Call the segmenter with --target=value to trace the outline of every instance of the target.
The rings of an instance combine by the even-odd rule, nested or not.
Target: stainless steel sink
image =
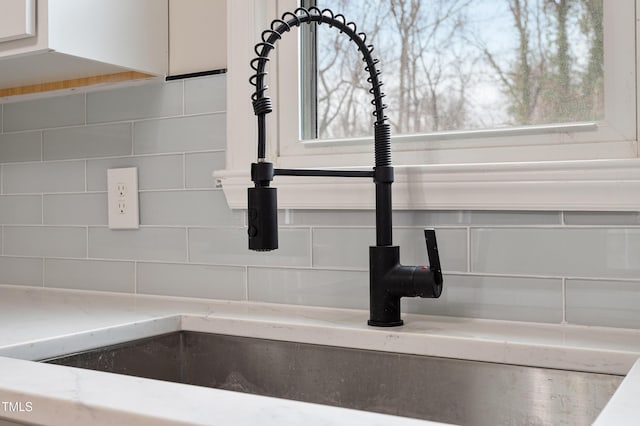
[[[178,332],[97,349],[43,361],[50,363],[249,393],[464,425],[590,425],[608,401],[624,377],[608,375],[411,355],[193,332]]]

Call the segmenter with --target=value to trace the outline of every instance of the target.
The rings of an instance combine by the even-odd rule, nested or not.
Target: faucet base
[[[400,295],[395,292],[395,286],[389,283],[390,272],[400,266],[399,261],[400,257],[399,246],[373,246],[369,248],[370,253],[370,318],[368,321],[368,326],[385,327],[393,327],[403,325],[400,309]]]
[[[401,316],[401,297],[438,298],[442,291],[442,280],[438,270],[434,270],[426,266],[404,266],[400,264],[400,254],[398,246],[371,246],[370,251],[370,318],[367,325],[379,327],[392,327],[404,325]]]
[[[405,325],[403,320],[388,322],[390,321],[382,322],[369,319],[367,323],[369,326],[382,327],[393,327]]]

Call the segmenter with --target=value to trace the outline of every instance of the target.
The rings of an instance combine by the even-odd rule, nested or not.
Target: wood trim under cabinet
[[[124,72],[114,73],[88,77],[58,81],[8,88],[0,88],[0,98],[5,97],[25,95],[51,91],[90,86],[100,84],[122,82],[150,78],[154,78],[154,75],[133,71],[126,71]]]

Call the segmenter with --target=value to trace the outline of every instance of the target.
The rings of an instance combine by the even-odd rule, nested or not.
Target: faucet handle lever
[[[435,229],[431,228],[424,230],[425,240],[427,248],[427,252],[430,270],[434,273],[434,280],[437,285],[442,284],[443,281],[439,256],[436,237]]]

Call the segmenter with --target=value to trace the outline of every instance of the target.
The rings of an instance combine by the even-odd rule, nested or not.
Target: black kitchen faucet
[[[333,13],[330,9],[301,8],[285,13],[282,18],[272,21],[270,28],[262,32],[262,41],[254,47],[257,57],[250,62],[255,73],[249,82],[256,87],[251,99],[258,123],[258,161],[251,164],[251,178],[256,186],[248,189],[248,223],[249,249],[259,251],[270,251],[278,248],[277,212],[277,189],[269,186],[275,176],[328,176],[372,178],[376,189],[376,245],[369,248],[370,268],[370,315],[368,325],[386,327],[403,325],[400,315],[400,298],[406,297],[438,298],[442,291],[443,281],[434,229],[425,229],[425,238],[430,266],[404,266],[400,264],[399,247],[392,245],[392,216],[391,185],[394,179],[394,172],[391,163],[391,130],[384,112],[386,106],[382,101],[384,94],[381,90],[380,72],[376,67],[379,61],[372,57],[373,46],[366,44],[366,34],[357,31],[356,24],[347,21],[343,15]],[[269,54],[283,34],[303,24],[325,24],[336,29],[350,38],[357,46],[366,64],[364,68],[369,74],[367,81],[372,85],[369,91],[373,96],[375,166],[370,170],[356,171],[296,169],[278,169],[266,160],[266,115],[272,111],[271,99],[265,95],[267,88],[264,81]]]

